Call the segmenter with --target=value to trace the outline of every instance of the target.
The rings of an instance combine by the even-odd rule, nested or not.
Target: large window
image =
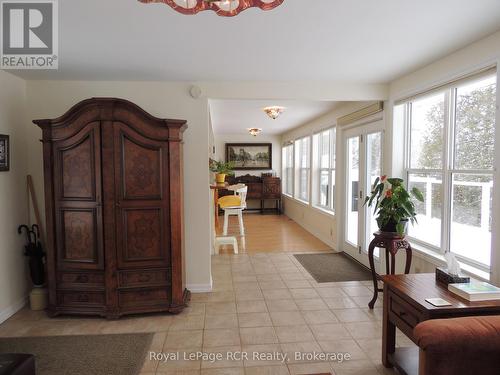
[[[329,211],[334,211],[335,183],[335,155],[336,129],[332,128],[313,135],[313,151],[315,155],[315,171],[313,184],[313,188],[316,189],[316,194],[314,199],[314,203],[316,206]]]
[[[296,177],[296,181],[295,198],[309,203],[309,190],[310,168],[310,137],[305,137],[295,141],[295,147]]]
[[[293,143],[283,147],[282,151],[282,155],[283,173],[282,171],[283,179],[283,190],[284,194],[289,196],[293,196],[294,182],[294,147]]]
[[[416,186],[422,191],[425,199],[423,203],[417,203],[418,225],[409,228],[409,234],[414,241],[439,252],[451,251],[464,263],[488,272],[490,268],[491,258],[491,230],[496,100],[496,74],[484,74],[473,79],[464,80],[428,95],[419,97],[402,104],[404,111],[399,108],[395,110],[404,114],[407,125],[407,154],[406,169],[410,188]]]

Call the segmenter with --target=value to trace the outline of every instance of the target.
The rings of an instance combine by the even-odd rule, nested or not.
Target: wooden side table
[[[382,292],[384,290],[378,287],[378,276],[375,270],[374,259],[374,251],[376,247],[381,248],[385,248],[386,254],[386,274],[395,275],[395,256],[400,249],[406,250],[406,254],[405,275],[410,272],[412,257],[412,251],[411,246],[404,235],[403,236],[396,233],[378,231],[374,233],[374,238],[370,243],[368,252],[370,267],[372,275],[374,290],[374,294],[372,299],[368,305],[370,309],[373,309],[378,296],[378,292]],[[389,253],[390,255],[390,267],[389,264]]]

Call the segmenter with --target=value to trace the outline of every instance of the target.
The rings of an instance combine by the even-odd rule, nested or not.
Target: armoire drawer
[[[119,293],[119,304],[121,308],[134,307],[154,306],[161,305],[165,305],[170,303],[170,292],[165,288],[154,288],[152,289],[133,290],[121,291]]]
[[[105,292],[85,291],[80,291],[60,290],[57,292],[58,302],[59,305],[68,306],[101,306],[105,304]]]
[[[170,279],[170,271],[167,269],[163,269],[159,270],[143,270],[123,271],[119,271],[119,288],[139,287],[162,286],[167,286],[171,284]]]
[[[80,272],[58,272],[58,287],[60,288],[83,287],[83,288],[96,287],[104,287],[104,273]]]

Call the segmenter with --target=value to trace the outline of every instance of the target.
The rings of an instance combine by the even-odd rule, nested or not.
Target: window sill
[[[446,261],[443,255],[423,246],[419,244],[416,244],[410,241],[411,246],[414,251],[415,256],[420,258],[430,263],[440,267],[446,267]],[[483,281],[490,282],[490,275],[483,271],[474,267],[460,262],[460,265],[464,274],[478,279]]]
[[[313,205],[312,208],[320,212],[321,213],[326,215],[330,217],[335,217],[335,211],[330,210],[323,208],[322,207]]]

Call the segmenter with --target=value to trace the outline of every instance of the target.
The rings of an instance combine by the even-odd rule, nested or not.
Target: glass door
[[[371,191],[371,187],[376,178],[382,174],[383,122],[379,121],[370,124],[357,127],[348,130],[344,132],[345,158],[345,200],[344,231],[344,251],[363,264],[369,266],[367,254],[369,244],[372,238],[372,234],[378,229],[372,209],[364,205],[365,196]],[[378,251],[374,254],[378,257]]]

